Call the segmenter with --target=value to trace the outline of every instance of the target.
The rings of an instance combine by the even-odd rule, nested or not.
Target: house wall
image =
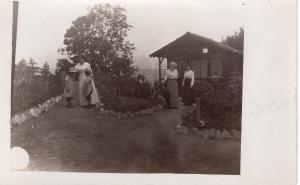
[[[212,56],[211,54],[210,64],[210,68],[211,76],[214,77],[223,77],[224,73],[223,70],[224,70],[223,66],[224,60],[225,62],[224,55],[221,51],[216,51]]]
[[[226,56],[226,77],[229,77],[242,76],[243,68],[243,56],[241,55],[231,55],[233,54]]]
[[[189,64],[192,66],[193,70],[195,73],[195,77],[196,79],[216,77],[221,77],[219,78],[225,77],[238,76],[242,75],[243,65],[243,59],[242,55],[234,54],[225,52],[221,50],[212,48],[207,46],[204,46],[205,48],[209,48],[207,55],[203,55],[203,53],[201,58],[191,59],[174,59],[170,58],[166,61],[168,66],[171,61],[175,61],[177,64],[177,70],[179,75],[179,79],[182,79],[187,65]]]

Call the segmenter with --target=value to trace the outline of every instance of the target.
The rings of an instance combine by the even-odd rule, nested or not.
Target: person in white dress
[[[92,74],[89,75],[93,76],[92,71],[92,70],[89,63],[84,61],[85,60],[80,59],[80,61],[77,65],[76,63],[75,69],[79,74],[79,102],[80,106],[85,107],[89,107],[97,104],[98,103],[99,103],[98,93],[93,80],[90,82],[92,87],[92,91],[88,98],[87,96],[86,98],[84,91],[86,91],[83,89],[85,85],[84,85],[86,81],[87,78],[86,73],[87,71]]]
[[[178,100],[178,82],[177,84],[178,77],[178,73],[176,69],[177,64],[173,61],[169,64],[170,68],[166,70],[166,73],[165,80],[167,88],[169,100],[167,101],[169,104],[169,108],[173,108],[171,109],[177,108]]]

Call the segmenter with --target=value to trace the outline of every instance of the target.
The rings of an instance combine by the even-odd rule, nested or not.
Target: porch
[[[165,46],[151,54],[150,57],[154,57],[158,58],[159,81],[160,83],[166,69],[171,61],[175,61],[177,64],[177,69],[179,76],[179,81],[181,81],[183,77],[186,66],[190,65],[195,73],[195,80],[198,81],[202,79],[211,79],[228,78],[238,76],[242,76],[243,62],[243,53],[240,51],[225,45],[219,43],[213,40],[193,33],[187,32],[187,33]]]

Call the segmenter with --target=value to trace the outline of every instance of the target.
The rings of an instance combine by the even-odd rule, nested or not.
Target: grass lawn
[[[122,120],[117,118],[103,117],[97,111],[83,109],[77,106],[72,109],[66,109],[62,103],[56,105],[47,112],[38,118],[32,119],[20,126],[12,129],[12,146],[20,146],[27,150],[30,156],[30,163],[27,170],[52,171],[93,172],[115,172],[138,173],[191,173],[214,174],[239,174],[240,170],[240,139],[221,140],[205,139],[195,135],[180,135],[176,132],[175,128],[183,112],[183,109],[171,110],[162,110],[146,116]]]

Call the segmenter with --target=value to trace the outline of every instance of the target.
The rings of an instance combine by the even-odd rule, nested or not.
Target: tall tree
[[[29,64],[30,64],[33,69],[37,63],[35,62],[33,58],[30,57]]]
[[[17,65],[17,66],[21,67],[25,67],[27,63],[26,60],[27,59],[21,59]]]
[[[64,42],[65,47],[58,49],[63,54],[67,54],[74,63],[76,64],[81,57],[85,60],[89,62],[94,70],[99,70],[113,73],[114,69],[113,68],[119,60],[115,58],[122,58],[130,62],[123,68],[130,68],[130,65],[133,63],[132,58],[133,52],[135,48],[133,44],[126,40],[127,32],[133,27],[127,23],[127,18],[125,9],[119,6],[113,6],[109,4],[98,4],[91,8],[88,14],[80,17],[73,21],[71,27],[66,32],[64,36],[65,37]]]
[[[31,64],[30,66],[27,65],[27,61],[25,59],[21,59],[17,65],[16,64],[15,73],[14,82],[16,86],[13,87],[16,87],[20,85],[18,84],[31,84],[31,83],[33,79],[34,71],[34,69]],[[31,63],[34,64],[33,59],[31,59]]]
[[[50,71],[50,67],[48,63],[46,61],[41,69],[41,73],[44,80],[46,91],[47,93],[49,90],[49,80],[51,75]]]
[[[50,72],[50,67],[48,63],[46,61],[41,69],[41,71],[42,75],[47,76],[49,76]]]
[[[241,26],[240,29],[237,33],[236,31],[233,35],[228,36],[224,39],[222,39],[221,43],[229,46],[239,50],[242,51],[243,51],[244,39],[244,30]]]

